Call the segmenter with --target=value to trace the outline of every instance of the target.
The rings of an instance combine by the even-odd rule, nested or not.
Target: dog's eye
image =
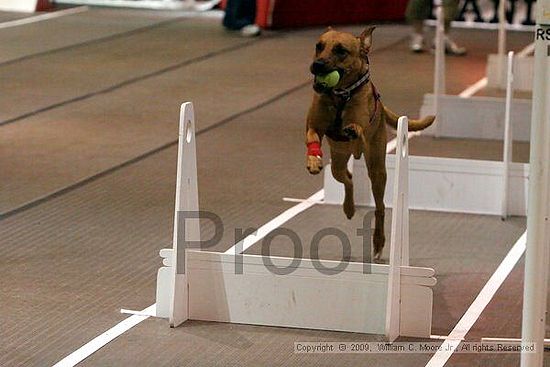
[[[323,50],[325,46],[323,43],[320,42],[316,44],[316,52],[320,52],[323,51]]]
[[[340,45],[338,45],[333,48],[333,53],[339,56],[345,56],[349,53],[347,49]]]

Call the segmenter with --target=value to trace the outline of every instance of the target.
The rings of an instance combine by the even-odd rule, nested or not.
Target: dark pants
[[[227,0],[224,19],[223,20],[223,26],[231,30],[239,30],[245,26],[255,23],[256,11],[256,0]]]
[[[430,14],[430,4],[433,0],[409,0],[406,12],[406,17],[409,22],[416,21],[424,20],[429,18]],[[443,5],[445,13],[445,22],[449,23],[456,17],[458,5],[458,0],[443,0]]]

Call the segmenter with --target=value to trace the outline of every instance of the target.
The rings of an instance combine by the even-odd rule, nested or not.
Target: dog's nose
[[[316,75],[318,74],[322,74],[326,72],[326,64],[324,60],[315,60],[312,64],[310,68],[311,73]]]

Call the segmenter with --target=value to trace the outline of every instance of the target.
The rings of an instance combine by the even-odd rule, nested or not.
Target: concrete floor
[[[219,214],[226,228],[223,241],[213,249],[220,252],[232,246],[233,228],[260,226],[292,205],[281,200],[283,196],[306,197],[321,188],[321,177],[305,173],[303,140],[304,118],[312,94],[308,66],[319,29],[267,32],[259,39],[245,39],[222,30],[217,19],[189,18],[180,13],[92,8],[87,12],[0,31],[0,183],[0,341],[0,366],[46,366],[54,363],[125,318],[119,308],[142,309],[154,302],[155,274],[161,263],[157,250],[170,245],[174,191],[178,108],[183,101],[194,101],[198,120],[198,163],[201,207]],[[383,340],[379,336],[196,322],[171,330],[166,321],[150,319],[133,328],[80,364],[92,366],[331,366],[336,365],[423,366],[432,355],[302,355],[291,352],[295,341]],[[413,211],[411,215],[411,263],[436,268],[438,283],[434,290],[433,334],[447,335],[525,228],[525,218],[512,218],[504,223],[495,217]],[[410,54],[407,49],[408,27],[388,24],[376,29],[372,56],[373,78],[387,105],[400,113],[416,116],[424,94],[432,89],[433,56]],[[482,336],[519,336],[521,309],[522,269],[519,264],[466,338],[477,341]],[[496,48],[495,33],[467,30],[455,36],[470,49],[467,58],[448,58],[447,83],[449,93],[457,93],[484,76],[486,54]],[[500,142],[450,141],[421,137],[411,140],[411,153],[491,159],[498,159]],[[287,223],[306,239],[319,226],[335,225],[352,234],[360,222],[360,213],[348,223],[338,207],[315,207]],[[517,366],[517,355],[454,356],[448,366]],[[518,51],[532,40],[529,34],[513,33],[509,37],[510,47]],[[290,255],[287,243],[273,242],[274,254]],[[528,146],[518,145],[516,160],[527,160]],[[326,248],[321,257],[337,258],[339,249]],[[205,223],[201,229],[207,238],[213,229]],[[361,27],[346,27],[356,33]]]

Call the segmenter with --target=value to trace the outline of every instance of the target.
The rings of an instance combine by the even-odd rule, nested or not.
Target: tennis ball
[[[318,76],[315,77],[316,82],[326,88],[332,88],[337,85],[340,79],[340,75],[339,75],[338,71],[335,70],[327,74]]]

